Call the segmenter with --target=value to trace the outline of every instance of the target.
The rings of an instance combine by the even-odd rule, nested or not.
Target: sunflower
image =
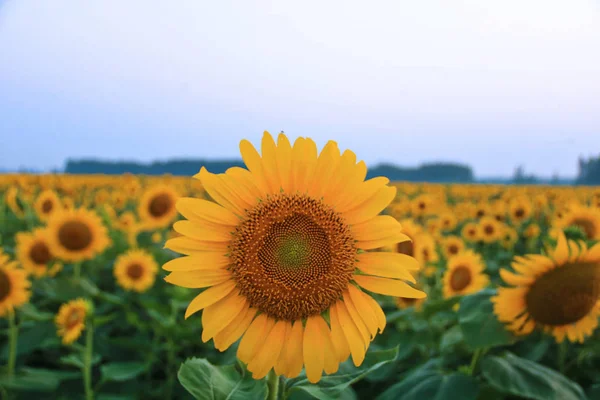
[[[124,289],[139,292],[143,292],[147,290],[154,284],[155,278],[158,268],[158,266],[152,255],[143,250],[133,249],[121,255],[116,259],[114,267],[114,275],[119,285]]]
[[[592,207],[578,206],[571,206],[568,211],[560,218],[558,218],[552,226],[563,229],[569,226],[578,226],[589,240],[600,240],[600,209]]]
[[[25,214],[23,205],[18,193],[18,188],[15,186],[11,186],[7,191],[5,195],[5,201],[8,206],[15,215],[19,218],[23,218]]]
[[[531,201],[525,197],[521,196],[515,198],[510,201],[509,206],[509,213],[511,220],[515,225],[519,225],[531,217],[533,211],[533,207]]]
[[[454,256],[463,251],[465,247],[465,243],[460,237],[456,236],[446,236],[442,242],[442,248],[444,253],[447,258]]]
[[[516,256],[511,266],[515,273],[505,269],[500,270],[500,275],[504,282],[514,287],[499,288],[496,296],[492,298],[495,313],[500,321],[507,323],[507,329],[517,334],[525,335],[531,333],[536,326],[553,335],[557,342],[562,342],[566,338],[572,342],[583,342],[586,336],[590,336],[597,326],[600,313],[600,244],[595,245],[589,250],[584,242],[567,241],[565,234],[559,231],[556,249],[547,249],[548,256],[538,255]]]
[[[500,240],[502,237],[503,229],[503,224],[499,222],[494,218],[489,216],[485,216],[480,219],[479,224],[480,239],[487,243],[491,243]]]
[[[485,266],[483,261],[480,255],[470,250],[467,250],[452,257],[448,260],[447,267],[443,277],[443,292],[445,299],[453,296],[470,294],[481,290],[489,284],[489,279],[484,272]]]
[[[525,237],[529,239],[533,239],[539,237],[541,230],[538,224],[534,223],[531,223],[524,231],[523,233]]]
[[[62,207],[58,195],[53,190],[45,190],[39,194],[34,204],[34,208],[39,219],[42,221],[46,222],[52,214]]]
[[[411,212],[414,217],[422,217],[430,214],[434,211],[435,205],[435,201],[433,197],[429,194],[421,194],[411,200]]]
[[[417,236],[413,245],[414,251],[414,258],[418,261],[420,265],[424,265],[437,262],[439,258],[437,251],[435,239],[431,235],[423,233]]]
[[[440,214],[439,217],[441,228],[444,231],[451,231],[456,227],[457,223],[457,218],[455,214],[450,211],[447,211]]]
[[[308,138],[298,138],[292,146],[284,134],[280,134],[276,143],[267,131],[262,139],[262,157],[246,139],[240,145],[242,157],[248,169],[234,167],[221,174],[211,174],[204,167],[197,175],[206,191],[216,202],[185,197],[177,201],[177,210],[189,220],[176,222],[173,228],[184,236],[167,241],[165,247],[188,256],[175,259],[164,265],[164,269],[171,272],[164,280],[176,285],[192,288],[209,287],[190,302],[185,317],[204,308],[202,341],[214,340],[216,349],[223,351],[242,337],[236,354],[258,380],[274,368],[276,374],[297,377],[304,366],[308,380],[314,383],[320,381],[323,370],[328,374],[335,373],[340,363],[351,355],[355,366],[361,365],[370,342],[385,326],[385,315],[376,300],[362,290],[391,296],[423,298],[425,294],[405,282],[416,282],[410,272],[419,269],[415,258],[391,252],[369,251],[410,239],[401,230],[400,222],[388,215],[379,215],[395,197],[396,188],[388,185],[389,179],[380,177],[364,181],[367,172],[365,162],[356,162],[356,155],[348,149],[341,154],[335,142],[329,141],[318,156],[315,142]]]
[[[519,237],[517,232],[514,228],[510,227],[506,229],[504,229],[501,241],[502,246],[506,249],[512,249],[517,242]]]
[[[29,289],[31,284],[27,278],[26,272],[17,268],[17,263],[14,261],[10,261],[9,256],[5,254],[0,249],[0,317],[4,316],[8,313],[14,311],[12,310],[28,302],[31,294]]]
[[[470,242],[474,242],[479,240],[481,235],[480,228],[478,224],[473,222],[469,222],[464,225],[461,231],[461,234],[464,239]]]
[[[146,229],[164,227],[171,223],[173,219],[177,216],[177,210],[175,206],[178,194],[173,187],[165,185],[158,185],[150,188],[143,193],[138,205],[138,214]]]
[[[411,298],[397,297],[396,299],[395,297],[396,305],[399,309],[406,309],[412,307],[414,307],[415,312],[416,311],[421,311],[424,301],[425,303],[425,298]]]
[[[62,339],[62,343],[66,345],[72,343],[78,339],[85,328],[86,319],[92,308],[90,302],[82,298],[77,298],[61,305],[57,314],[55,317],[55,323],[57,327],[57,333]]]
[[[49,233],[48,237],[51,253],[60,259],[72,262],[76,262],[90,259],[103,252],[110,244],[110,240],[107,234],[107,230],[98,215],[93,211],[82,208],[70,210],[60,210],[53,214],[49,220],[47,228]]]
[[[16,245],[16,255],[22,267],[30,274],[38,278],[45,276],[51,271],[55,270],[54,266],[56,262],[50,250],[48,230],[39,228],[30,233],[18,233],[16,236],[17,247]]]

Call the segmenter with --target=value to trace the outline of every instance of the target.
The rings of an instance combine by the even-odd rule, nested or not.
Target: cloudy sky
[[[516,165],[522,164],[527,172],[548,176],[555,172],[569,177],[577,173],[577,157],[600,154],[600,1],[596,0],[342,1],[139,1],[135,0],[71,1],[0,0],[0,168],[15,169],[23,166],[42,169],[62,167],[67,157],[149,161],[177,157],[212,158],[237,157],[239,139],[247,138],[258,144],[263,130],[314,137],[321,146],[328,139],[337,140],[342,148],[351,148],[369,164],[387,161],[408,166],[436,160],[470,163],[477,176],[511,175]]]

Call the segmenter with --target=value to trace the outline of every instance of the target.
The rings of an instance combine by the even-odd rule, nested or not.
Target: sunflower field
[[[382,177],[366,180],[366,165],[350,150],[341,151],[332,140],[319,151],[314,141],[303,137],[291,142],[283,133],[274,138],[266,132],[258,149],[244,139],[239,146],[246,168],[235,167],[216,175],[199,166],[197,176],[0,175],[0,399],[279,399],[478,400],[526,399],[549,400],[600,400],[600,189],[587,187],[416,184],[391,181]]]

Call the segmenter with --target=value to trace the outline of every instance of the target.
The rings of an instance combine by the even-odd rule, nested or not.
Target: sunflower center
[[[355,269],[356,246],[349,227],[337,213],[322,202],[303,195],[280,194],[262,201],[253,209],[249,211],[244,222],[237,227],[230,246],[231,270],[242,295],[248,299],[251,306],[275,318],[291,321],[322,313],[333,304],[347,287]]]
[[[515,211],[515,215],[518,219],[519,218],[523,217],[525,213],[523,209],[520,208]]]
[[[171,209],[172,205],[171,197],[167,194],[159,194],[154,197],[150,202],[148,209],[150,214],[154,217],[160,217],[164,215]]]
[[[403,241],[405,242],[401,242],[396,245],[396,249],[398,253],[405,254],[410,256],[414,256],[414,250],[413,241]]]
[[[454,244],[450,244],[452,245],[449,245],[448,250],[449,254],[450,254],[454,255],[458,253],[458,246]]]
[[[485,224],[484,229],[485,234],[490,235],[492,235],[493,234],[495,230],[493,226],[491,225],[486,225]]]
[[[581,218],[577,218],[573,220],[572,225],[576,225],[577,226],[583,230],[587,238],[590,239],[594,238],[596,233],[596,229],[594,225],[590,220]]]
[[[144,269],[141,265],[137,263],[134,263],[129,265],[127,269],[127,276],[133,280],[136,280],[140,278],[143,274]]]
[[[455,291],[461,291],[467,287],[471,282],[471,272],[469,268],[463,266],[459,266],[454,269],[450,278],[450,284],[451,288]]]
[[[600,263],[571,263],[551,270],[540,277],[531,287],[526,296],[527,309],[534,320],[543,324],[554,326],[567,325],[578,321],[590,312],[600,297]]]
[[[80,323],[83,317],[83,313],[79,309],[75,309],[70,313],[66,320],[66,324],[65,324],[67,329],[71,329]]]
[[[61,226],[58,232],[58,237],[62,246],[71,251],[79,251],[88,247],[92,241],[92,232],[89,227],[85,223],[78,221],[68,221]]]
[[[0,301],[2,301],[9,296],[11,289],[11,282],[8,276],[4,271],[0,270]]]
[[[476,217],[479,218],[483,217],[485,215],[485,211],[483,210],[478,210],[476,214]]]
[[[50,199],[46,199],[42,204],[42,209],[43,213],[47,214],[48,213],[53,209],[53,203]]]
[[[30,259],[37,265],[45,265],[52,259],[51,254],[46,244],[42,242],[36,242],[31,248],[29,254]]]

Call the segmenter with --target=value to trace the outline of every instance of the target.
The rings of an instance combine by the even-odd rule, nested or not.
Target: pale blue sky
[[[408,166],[435,159],[470,163],[477,176],[510,175],[516,165],[523,164],[527,172],[548,176],[556,171],[563,176],[574,176],[579,155],[587,156],[600,153],[600,2],[596,0],[343,1],[160,1],[123,0],[73,1],[0,0],[0,168],[62,168],[66,157],[92,157],[146,161],[176,157],[237,158],[239,141],[245,137],[258,144],[263,130],[285,130],[291,137],[312,136],[321,144],[332,138],[372,165],[384,161]]]

